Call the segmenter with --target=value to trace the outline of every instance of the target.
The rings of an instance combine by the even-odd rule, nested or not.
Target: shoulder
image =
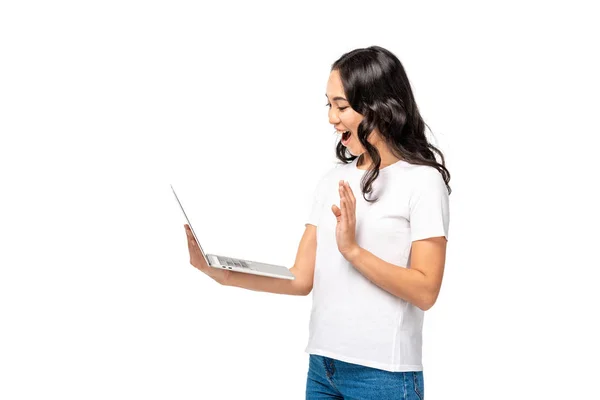
[[[443,183],[443,177],[441,173],[435,168],[430,166],[424,165],[417,165],[415,169],[415,174],[418,181],[428,183],[439,183],[441,180]]]
[[[406,167],[407,173],[409,175],[410,189],[414,194],[426,192],[442,193],[444,191],[448,191],[442,174],[434,167],[426,165],[418,165],[412,164]]]
[[[431,166],[426,165],[403,163],[400,168],[396,170],[399,174],[407,177],[412,181],[410,182],[417,185],[419,184],[436,183],[443,180],[442,174],[435,168]]]

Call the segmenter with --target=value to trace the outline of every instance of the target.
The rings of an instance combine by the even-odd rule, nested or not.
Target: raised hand
[[[348,183],[341,180],[339,182],[340,207],[332,205],[332,211],[337,220],[336,231],[336,238],[338,249],[343,256],[348,260],[355,253],[360,249],[356,241],[355,235],[356,229],[356,201],[352,191]]]

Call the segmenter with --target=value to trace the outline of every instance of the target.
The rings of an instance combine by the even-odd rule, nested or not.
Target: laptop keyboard
[[[238,260],[225,257],[218,257],[220,263],[223,265],[231,266],[235,266],[245,268],[249,268],[248,264],[242,260]]]

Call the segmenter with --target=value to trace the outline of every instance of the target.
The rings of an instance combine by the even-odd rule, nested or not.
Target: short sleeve
[[[324,185],[325,177],[322,177],[314,189],[310,204],[308,208],[309,209],[307,217],[304,223],[313,225],[318,226],[321,217],[323,206],[323,189]]]
[[[409,220],[411,231],[411,241],[421,240],[426,238],[444,236],[448,239],[449,227],[449,198],[448,191],[442,176],[437,170],[431,167],[426,169],[424,173],[419,175],[415,184],[415,189],[411,195],[410,204],[410,213]]]

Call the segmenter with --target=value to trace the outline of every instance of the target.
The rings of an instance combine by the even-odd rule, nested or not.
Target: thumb
[[[341,215],[341,211],[334,203],[331,208],[333,213],[336,217],[340,217]]]

